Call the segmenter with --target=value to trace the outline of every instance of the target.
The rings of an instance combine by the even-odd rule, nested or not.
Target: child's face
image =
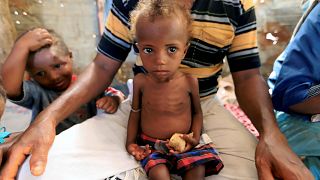
[[[73,74],[72,69],[72,60],[70,56],[59,56],[54,53],[50,48],[45,48],[35,54],[33,60],[28,61],[29,69],[30,76],[42,86],[45,88],[57,91],[63,91],[67,89],[71,83],[72,75]]]
[[[167,81],[173,78],[178,69],[181,62],[184,57],[188,47],[188,35],[184,22],[183,24],[179,18],[158,17],[152,22],[149,21],[148,18],[140,17],[137,22],[136,27],[137,46],[138,46],[140,56],[144,66],[148,72],[150,76],[154,77],[160,81]]]

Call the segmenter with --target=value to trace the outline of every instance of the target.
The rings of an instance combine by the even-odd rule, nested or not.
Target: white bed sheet
[[[90,179],[104,179],[112,175],[116,174],[136,168],[140,166],[139,162],[135,161],[134,158],[127,153],[125,148],[127,120],[130,112],[130,104],[127,100],[121,104],[117,113],[113,115],[102,113],[94,117],[63,132],[56,137],[48,157],[48,162],[45,173],[41,176],[35,177],[31,175],[29,167],[29,159],[23,164],[18,175],[18,180],[46,180],[57,179],[61,180],[66,179],[81,179],[85,180]]]

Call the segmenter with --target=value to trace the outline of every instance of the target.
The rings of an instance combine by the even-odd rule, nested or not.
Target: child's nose
[[[165,61],[166,58],[164,54],[165,53],[158,53],[158,55],[156,57],[156,62],[158,65],[162,65],[166,64],[166,59]]]
[[[50,79],[53,81],[57,80],[59,77],[60,76],[58,72],[54,71],[51,71],[50,75]]]

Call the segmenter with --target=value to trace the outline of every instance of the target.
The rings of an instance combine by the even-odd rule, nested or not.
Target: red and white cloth
[[[230,111],[236,118],[237,119],[254,135],[258,138],[259,137],[259,133],[252,123],[251,121],[242,110],[238,105],[230,104],[224,104],[224,107]]]

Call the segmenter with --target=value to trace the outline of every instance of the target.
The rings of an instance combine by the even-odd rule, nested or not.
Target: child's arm
[[[200,102],[199,89],[198,85],[198,81],[196,78],[190,77],[191,98],[192,106],[192,121],[191,132],[193,132],[193,136],[197,142],[198,145],[200,139],[202,126],[203,126],[203,115]]]
[[[144,149],[137,145],[136,142],[136,138],[138,134],[138,132],[140,128],[140,119],[141,107],[140,103],[141,97],[141,87],[143,83],[144,82],[142,82],[144,74],[139,74],[134,77],[133,82],[133,97],[129,119],[128,121],[127,132],[126,148],[128,152],[128,153],[134,156],[136,160],[141,160],[143,159],[151,152],[148,146]]]
[[[15,98],[21,96],[22,90],[22,85],[24,74],[26,67],[28,57],[30,52],[35,51],[45,45],[52,43],[52,38],[48,31],[44,29],[37,28],[29,31],[24,34],[19,38],[18,38],[13,47],[9,55],[6,59],[3,65],[1,74],[3,78],[3,84],[9,98]]]
[[[107,87],[109,88],[105,91],[106,95],[103,97],[97,100],[96,103],[97,108],[104,110],[107,113],[111,113],[111,114],[116,112],[119,106],[119,105],[125,98],[124,94],[120,91],[111,87]]]

